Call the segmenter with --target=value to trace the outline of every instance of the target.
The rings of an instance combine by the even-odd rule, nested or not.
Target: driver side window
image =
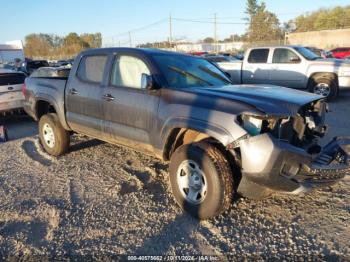
[[[116,57],[113,66],[111,80],[111,85],[116,86],[121,86],[134,88],[141,89],[141,78],[143,73],[150,75],[150,71],[146,64],[140,59],[136,57],[127,55],[123,55]]]

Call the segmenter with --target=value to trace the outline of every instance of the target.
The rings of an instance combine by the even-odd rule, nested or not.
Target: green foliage
[[[301,15],[297,17],[294,21],[290,21],[289,23],[295,22],[295,30],[291,30],[297,32],[312,31],[332,29],[337,29],[346,28],[350,27],[350,6],[341,7],[337,6],[338,7],[327,9],[321,9],[317,11],[310,13]]]
[[[257,0],[247,0],[246,14],[249,16],[245,19],[249,22],[247,33],[247,39],[249,43],[267,41],[280,40],[283,36],[282,29],[281,31],[279,20],[275,14],[267,10],[264,2],[261,2],[261,4],[258,4]]]
[[[97,48],[102,46],[102,38],[101,33],[89,34],[83,34],[79,35],[76,33],[69,33],[67,36],[63,37],[51,34],[41,34],[30,34],[25,37],[25,53],[27,57],[36,58],[69,58],[74,56],[84,49],[91,48]]]

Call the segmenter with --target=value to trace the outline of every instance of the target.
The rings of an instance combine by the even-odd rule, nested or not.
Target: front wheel
[[[194,143],[195,144],[184,145],[180,147],[172,154],[170,162],[170,180],[172,191],[176,201],[182,209],[188,212],[192,215],[200,219],[206,219],[217,215],[225,211],[230,205],[233,199],[234,187],[231,169],[227,160],[221,152],[215,146],[204,142]]]
[[[68,131],[63,128],[58,118],[57,114],[53,113],[44,115],[40,118],[39,125],[39,135],[41,143],[48,154],[55,156],[61,155],[67,151],[69,147],[70,139],[70,135]]]
[[[319,76],[321,77],[316,77],[311,80],[309,86],[309,91],[316,94],[323,96],[327,98],[327,100],[331,100],[336,98],[338,96],[339,90],[338,86],[335,80],[329,77],[323,76]]]

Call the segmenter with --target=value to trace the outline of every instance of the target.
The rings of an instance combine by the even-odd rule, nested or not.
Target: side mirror
[[[290,60],[290,62],[295,63],[299,63],[301,61],[299,57],[291,57]]]
[[[155,89],[154,81],[153,80],[152,76],[148,75],[149,74],[142,73],[141,80],[141,89],[143,89],[150,90]]]

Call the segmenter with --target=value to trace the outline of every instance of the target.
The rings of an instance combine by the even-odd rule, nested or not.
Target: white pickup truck
[[[338,96],[340,88],[346,87],[350,88],[350,62],[345,60],[329,59],[323,59],[306,48],[299,46],[277,46],[273,47],[263,47],[251,48],[247,50],[243,61],[225,61],[216,63],[221,69],[229,73],[232,81],[236,84],[269,84],[282,86],[299,89],[304,89],[317,94],[325,96],[330,100]]]

